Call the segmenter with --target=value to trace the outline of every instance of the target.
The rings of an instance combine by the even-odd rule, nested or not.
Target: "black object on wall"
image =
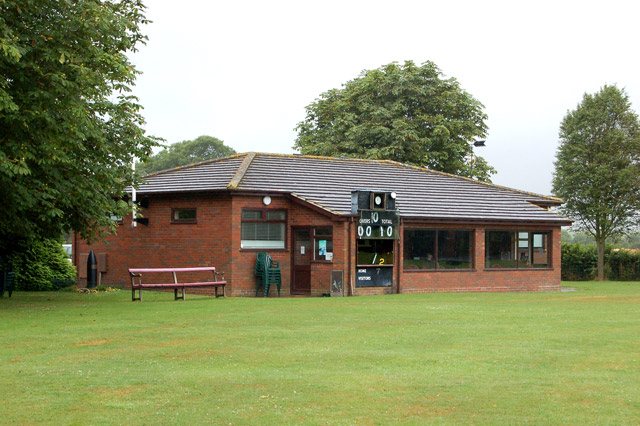
[[[88,255],[87,262],[87,288],[91,289],[97,287],[97,276],[98,272],[96,255],[92,249]]]

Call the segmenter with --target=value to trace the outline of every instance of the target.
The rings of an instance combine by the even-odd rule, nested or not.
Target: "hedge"
[[[562,243],[562,280],[571,281],[583,281],[592,280],[597,277],[597,250],[595,245],[587,245],[566,243]],[[640,281],[640,251],[633,251],[622,249],[614,249],[608,245],[605,250],[605,278],[614,281]]]

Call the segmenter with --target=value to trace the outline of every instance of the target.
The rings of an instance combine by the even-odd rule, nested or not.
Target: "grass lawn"
[[[640,283],[564,283],[577,292],[501,294],[436,294],[341,298],[213,298],[192,296],[185,301],[173,301],[173,293],[145,292],[143,304],[130,302],[130,291],[93,294],[16,292],[11,299],[0,299],[0,424],[225,424],[243,425],[320,424],[366,425],[409,424],[616,424],[640,425]]]

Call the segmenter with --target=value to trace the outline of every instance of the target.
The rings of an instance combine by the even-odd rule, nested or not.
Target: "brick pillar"
[[[474,264],[476,270],[480,271],[484,270],[485,266],[485,229],[481,228],[475,230],[474,258]]]

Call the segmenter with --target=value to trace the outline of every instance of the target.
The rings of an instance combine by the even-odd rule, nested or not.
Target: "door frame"
[[[313,246],[314,242],[313,237],[313,226],[291,226],[291,263],[290,290],[290,294],[295,295],[311,295],[311,266],[313,262],[313,258],[309,264],[309,290],[303,292],[299,291],[294,291],[293,288],[295,284],[295,270],[296,266],[295,259],[296,251],[297,249],[295,245],[296,231],[305,230],[309,230],[309,236],[311,245],[310,250],[313,250]]]

